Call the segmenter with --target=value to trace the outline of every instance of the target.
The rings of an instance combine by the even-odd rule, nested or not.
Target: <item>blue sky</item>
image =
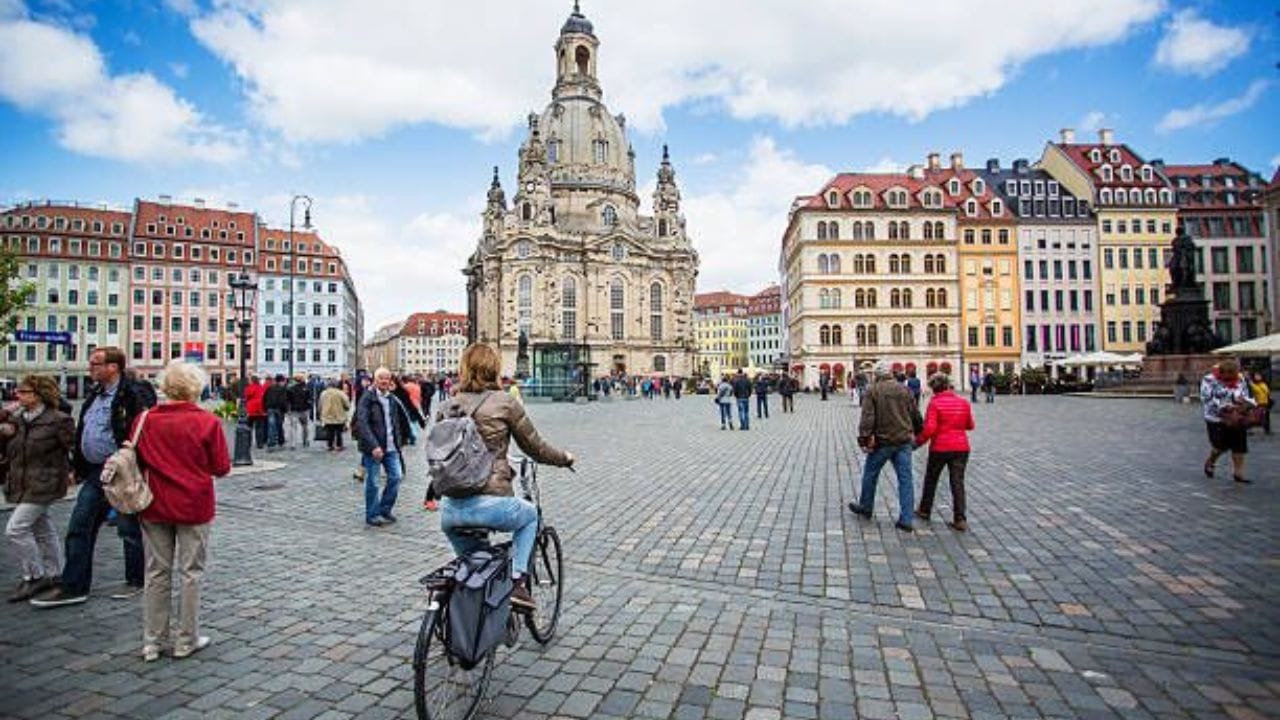
[[[491,166],[497,165],[511,189],[526,113],[545,106],[553,79],[552,44],[572,4],[563,0],[474,0],[468,3],[412,0],[0,0],[0,203],[49,198],[127,205],[135,196],[239,202],[274,223],[286,222],[291,192],[312,194],[316,225],[348,258],[372,326],[417,310],[465,307],[460,266],[473,247]],[[610,109],[627,115],[646,206],[662,143],[671,144],[691,236],[702,257],[700,288],[753,291],[776,278],[776,249],[791,197],[814,191],[834,171],[902,168],[933,152],[963,151],[968,163],[1038,157],[1045,141],[1070,126],[1084,139],[1104,125],[1145,157],[1197,163],[1228,155],[1270,178],[1280,157],[1279,23],[1273,3],[1175,0],[968,0],[815,0],[802,4],[767,1],[588,0],[582,5],[601,41],[600,71]]]

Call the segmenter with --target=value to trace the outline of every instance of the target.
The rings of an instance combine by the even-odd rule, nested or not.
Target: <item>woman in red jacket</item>
[[[918,447],[930,441],[922,497],[915,514],[924,521],[929,521],[935,494],[942,470],[947,467],[953,505],[953,521],[948,525],[960,532],[967,531],[964,478],[970,452],[967,431],[974,429],[975,425],[969,402],[952,392],[949,378],[942,374],[935,374],[928,381],[933,394],[927,409],[924,428],[914,441]]]
[[[267,440],[267,412],[265,406],[265,393],[267,385],[265,381],[260,382],[256,375],[251,375],[244,392],[245,404],[245,412],[254,433],[256,448],[260,450],[265,447]]]
[[[167,365],[159,385],[169,401],[141,415],[131,432],[139,437],[136,445],[140,463],[145,469],[154,501],[140,514],[147,553],[144,593],[143,658],[148,662],[156,660],[169,639],[172,598],[172,577],[175,569],[181,579],[178,628],[172,642],[172,657],[183,658],[210,645],[210,638],[199,635],[200,585],[205,565],[210,528],[215,512],[214,477],[225,476],[230,470],[230,461],[221,420],[196,404],[205,385],[205,376],[198,366],[177,359]]]

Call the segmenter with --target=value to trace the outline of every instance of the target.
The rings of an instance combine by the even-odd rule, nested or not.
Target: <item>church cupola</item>
[[[505,194],[501,186],[498,167],[494,166],[491,184],[487,196],[490,209],[506,210]]]
[[[657,182],[653,196],[654,230],[658,238],[679,237],[683,232],[684,221],[680,214],[680,193],[675,181],[675,172],[670,160],[668,148],[664,143],[662,159],[657,175]]]
[[[599,100],[602,95],[597,72],[597,55],[599,44],[591,23],[581,12],[577,1],[575,1],[573,12],[563,26],[555,48],[557,60],[557,79],[553,94],[556,99],[570,96],[583,95]]]

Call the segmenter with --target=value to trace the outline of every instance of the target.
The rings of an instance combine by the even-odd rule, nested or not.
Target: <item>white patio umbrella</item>
[[[1213,353],[1218,354],[1265,356],[1280,355],[1280,332],[1263,337],[1257,338],[1214,350]]]

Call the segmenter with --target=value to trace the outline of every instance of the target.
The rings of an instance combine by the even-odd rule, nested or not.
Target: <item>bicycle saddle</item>
[[[496,532],[494,529],[482,526],[453,526],[447,531],[463,537],[478,539],[487,539],[491,533]]]

